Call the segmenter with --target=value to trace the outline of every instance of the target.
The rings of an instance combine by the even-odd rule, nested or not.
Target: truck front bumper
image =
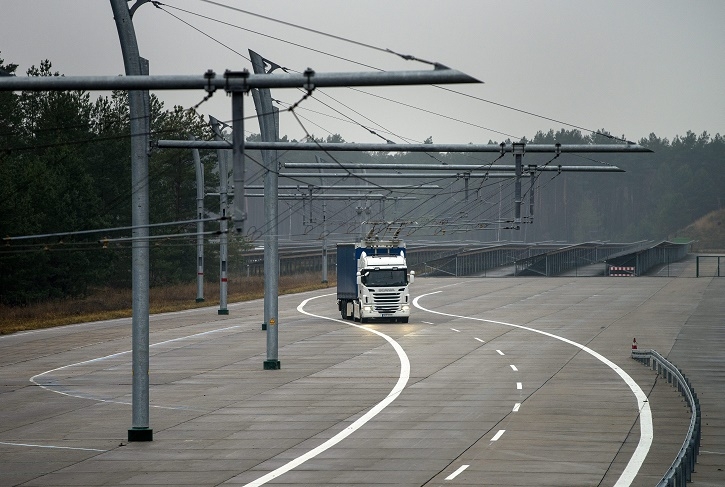
[[[396,310],[386,310],[383,312],[375,310],[374,305],[363,305],[360,310],[360,314],[362,318],[372,318],[370,319],[379,318],[402,318],[410,316],[410,304],[405,304]]]

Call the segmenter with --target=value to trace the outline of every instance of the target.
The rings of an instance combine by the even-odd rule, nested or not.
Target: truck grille
[[[374,292],[372,293],[375,311],[381,313],[391,313],[399,310],[401,302],[401,294],[398,292]]]

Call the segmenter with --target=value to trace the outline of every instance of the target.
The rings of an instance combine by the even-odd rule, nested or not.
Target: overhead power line
[[[391,49],[382,47],[329,33],[235,7],[208,0],[199,0],[206,3],[298,29],[326,37],[382,52],[395,55],[406,60],[413,60],[438,66],[439,63],[424,60],[411,55],[400,54]],[[434,87],[462,96],[534,117],[553,122],[614,140],[632,143],[631,141],[597,130],[574,124],[526,110],[448,88],[433,84]],[[319,50],[283,39],[242,27],[176,7],[168,6],[193,15],[246,31],[328,56],[373,69],[383,71],[382,69],[324,51]],[[462,123],[518,140],[523,138],[510,134],[415,106],[367,92],[363,90],[355,89],[355,91],[387,101]],[[215,38],[168,12],[166,12],[223,46],[238,54],[245,59],[249,59]],[[374,135],[380,136],[363,125],[355,122],[360,126]],[[153,2],[158,7],[167,6],[159,2]],[[290,70],[280,66],[285,72]]]
[[[358,41],[300,25],[278,19],[253,12],[235,7],[208,0],[200,0],[202,2],[229,9],[241,13],[253,16],[284,25],[302,30],[319,35],[367,48],[394,55],[403,59],[407,60],[420,62],[431,65],[445,67],[438,63],[425,60],[416,57],[412,55],[401,54],[393,50]]]

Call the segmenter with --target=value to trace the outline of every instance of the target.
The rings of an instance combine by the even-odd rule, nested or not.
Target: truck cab
[[[378,320],[407,323],[409,319],[411,302],[409,290],[409,284],[414,280],[414,271],[408,272],[403,242],[385,243],[376,242],[377,246],[366,243],[356,244],[352,254],[352,247],[340,248],[346,244],[338,244],[338,304],[342,318],[363,322]],[[351,264],[350,258],[354,261],[354,268]]]

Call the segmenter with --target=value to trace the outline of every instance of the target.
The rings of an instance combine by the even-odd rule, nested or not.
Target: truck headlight
[[[363,308],[366,313],[370,313],[372,311],[372,307],[370,306],[364,306],[364,308]]]
[[[409,305],[403,305],[402,307],[402,311],[407,312],[409,312],[410,308]]]

